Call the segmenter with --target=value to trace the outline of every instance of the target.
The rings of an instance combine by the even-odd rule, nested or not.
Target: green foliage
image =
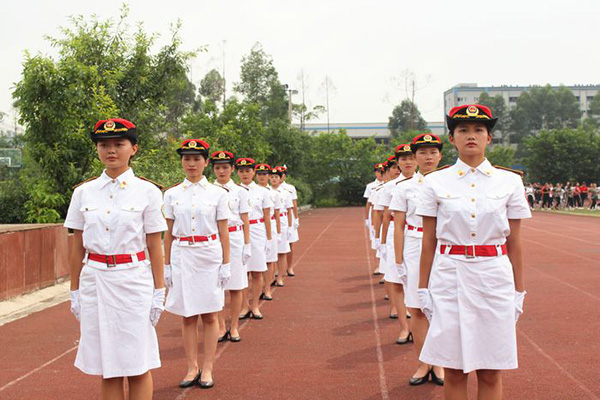
[[[542,87],[533,87],[530,91],[526,91],[521,94],[517,100],[517,105],[510,113],[511,121],[511,125],[510,129],[514,138],[513,142],[519,143],[526,137],[537,134],[541,130],[555,129],[574,128],[578,126],[582,114],[580,110],[578,101],[571,91],[567,87],[562,86],[555,90],[549,85]]]
[[[514,164],[515,151],[513,148],[500,145],[496,145],[490,150],[489,146],[486,156],[492,165],[499,165],[509,167]]]
[[[200,83],[199,93],[202,97],[211,101],[215,103],[222,101],[225,90],[225,81],[221,74],[215,69],[213,69],[207,73]]]
[[[569,180],[589,181],[596,181],[600,173],[600,165],[597,160],[600,153],[600,134],[590,130],[584,130],[583,128],[571,129],[565,129],[538,132],[538,136],[530,136],[524,142],[529,154],[524,161],[528,169],[529,180],[533,181],[537,180],[557,182],[565,182]]]
[[[409,131],[425,131],[427,128],[427,123],[422,117],[416,105],[411,100],[406,99],[401,102],[401,104],[395,107],[392,112],[392,116],[389,117],[388,128],[394,138],[400,135],[401,133]]]
[[[492,111],[494,117],[499,118],[494,128],[495,136],[499,138],[501,142],[510,143],[510,116],[509,111],[503,96],[498,94],[492,97],[486,92],[481,92],[478,103],[489,107]]]

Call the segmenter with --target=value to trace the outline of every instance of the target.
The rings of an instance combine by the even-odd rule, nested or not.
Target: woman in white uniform
[[[258,185],[267,190],[273,205],[270,211],[271,216],[270,220],[271,224],[271,230],[273,233],[273,244],[267,248],[266,258],[268,269],[265,273],[263,293],[260,297],[268,301],[272,300],[271,286],[278,286],[277,282],[274,277],[278,259],[278,244],[280,239],[281,231],[280,217],[281,199],[280,194],[269,186],[269,178],[272,168],[267,164],[258,164],[256,167],[256,180]]]
[[[295,276],[293,261],[294,248],[294,244],[299,241],[299,227],[300,223],[299,218],[299,213],[297,200],[298,200],[297,190],[295,186],[286,182],[287,176],[289,171],[287,166],[280,167],[283,172],[281,186],[290,193],[293,205],[293,213],[292,217],[293,223],[289,239],[290,251],[286,254],[287,270],[287,276],[291,277]]]
[[[394,269],[402,281],[404,288],[404,301],[411,315],[411,331],[414,339],[417,361],[421,351],[429,325],[425,316],[421,311],[417,292],[419,279],[419,264],[421,252],[422,226],[422,218],[415,214],[419,202],[420,192],[423,182],[423,175],[429,173],[437,168],[442,156],[442,142],[438,136],[428,133],[416,136],[411,145],[411,151],[415,156],[419,169],[411,179],[407,179],[397,183],[392,193],[392,198],[389,208],[394,214],[395,227],[394,244],[395,250]],[[433,382],[439,385],[443,385],[443,369],[437,366],[433,367],[425,363],[419,362],[419,366],[410,379],[410,385],[416,386],[428,382],[430,375]]]
[[[165,211],[168,227],[164,240],[166,265],[165,276],[169,292],[166,302],[166,310],[182,317],[182,332],[187,364],[187,372],[179,387],[185,388],[199,384],[201,388],[210,388],[214,385],[213,376],[213,367],[219,333],[218,314],[224,307],[224,288],[231,277],[228,220],[231,216],[228,204],[228,189],[211,184],[203,175],[204,170],[208,164],[209,143],[196,139],[188,139],[177,149],[186,178],[180,183],[168,189],[164,194]],[[204,361],[200,370],[198,360],[198,317],[201,316],[204,336]]]
[[[421,362],[445,367],[445,392],[448,399],[467,399],[468,372],[477,371],[479,399],[497,400],[502,398],[501,370],[517,368],[516,322],[523,309],[524,287],[522,249],[520,235],[521,219],[532,217],[525,198],[522,177],[514,171],[492,166],[485,157],[485,149],[492,139],[492,129],[496,121],[488,107],[477,105],[465,105],[452,109],[446,118],[451,142],[458,151],[459,157],[455,165],[428,174],[424,179],[421,204],[417,207],[417,214],[423,216],[423,239],[420,266],[419,294],[421,309],[431,322],[420,357]]]
[[[247,269],[250,274],[252,282],[252,303],[250,304],[248,293],[248,289],[244,290],[243,309],[238,319],[254,318],[252,319],[262,319],[263,316],[259,308],[259,300],[262,295],[263,285],[263,276],[267,268],[266,256],[268,248],[273,246],[273,236],[270,223],[272,203],[268,189],[258,186],[254,181],[256,164],[254,159],[248,158],[240,158],[236,162],[238,176],[240,176],[241,186],[249,190],[250,211],[249,220],[251,239],[251,256],[247,264]]]
[[[228,203],[231,213],[231,217],[228,221],[228,226],[230,242],[230,252],[231,278],[224,289],[229,292],[231,301],[230,312],[231,323],[228,331],[224,311],[219,314],[219,326],[220,330],[218,343],[228,339],[232,342],[240,342],[241,338],[239,334],[239,317],[242,307],[243,296],[242,291],[248,287],[248,277],[246,265],[251,255],[249,220],[248,214],[250,210],[249,195],[249,189],[235,184],[231,177],[235,167],[235,159],[233,153],[226,151],[216,151],[211,156],[211,160],[213,171],[216,177],[215,185],[228,189]]]
[[[416,168],[416,164],[410,145],[406,144],[401,144],[395,148],[395,160],[401,173],[398,177],[386,183],[382,188],[376,205],[383,208],[383,217],[381,239],[381,247],[382,259],[385,260],[386,266],[384,278],[387,291],[396,313],[389,316],[394,319],[398,319],[400,329],[396,340],[396,344],[403,345],[412,342],[412,337],[407,319],[408,315],[406,311],[403,284],[403,277],[399,275],[395,265],[394,236],[394,228],[395,224],[390,211],[389,206],[392,200],[392,193],[398,183],[412,177]]]
[[[162,311],[165,296],[161,234],[168,227],[161,213],[163,203],[161,191],[153,184],[134,175],[128,163],[138,150],[135,124],[123,119],[110,119],[97,122],[91,134],[91,139],[95,143],[99,158],[106,168],[100,177],[87,181],[76,188],[73,194],[64,226],[75,231],[70,259],[71,271],[70,295],[72,312],[80,323],[80,337],[75,366],[86,374],[102,376],[101,391],[103,400],[125,399],[124,378],[128,380],[129,398],[152,399],[153,385],[150,369],[161,367],[155,327]]]
[[[279,212],[280,222],[280,234],[278,242],[278,262],[277,260],[278,273],[276,283],[277,286],[284,287],[284,282],[283,278],[287,273],[287,255],[291,250],[289,241],[293,232],[293,205],[291,193],[282,186],[282,177],[284,173],[282,167],[274,167],[271,172],[270,179],[271,188],[278,193],[280,197],[280,208]]]

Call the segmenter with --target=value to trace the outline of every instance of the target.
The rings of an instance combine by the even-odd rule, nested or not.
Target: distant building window
[[[474,97],[474,102],[478,102],[479,101],[479,97]]]
[[[458,97],[457,100],[458,102],[462,102],[466,101],[466,98],[464,97]]]
[[[579,102],[580,100],[580,96],[576,96],[577,101]]]
[[[509,101],[510,103],[514,103],[517,102],[518,97],[509,97]]]
[[[587,99],[587,103],[591,102],[593,100],[594,96],[587,96],[586,101]]]

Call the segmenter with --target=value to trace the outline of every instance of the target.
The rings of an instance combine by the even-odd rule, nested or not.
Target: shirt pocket
[[[460,211],[463,207],[462,202],[464,197],[459,194],[454,192],[445,191],[441,191],[436,193],[440,211]]]
[[[236,197],[233,197],[229,199],[228,203],[230,211],[234,214],[239,214],[239,205],[240,199]]]
[[[127,228],[131,228],[135,230],[136,227],[143,225],[142,214],[144,209],[143,205],[131,203],[123,204],[120,209],[119,222],[120,224],[124,224]]]
[[[201,214],[205,219],[209,221],[212,220],[216,220],[216,213],[217,203],[215,202],[205,201],[200,204],[200,205],[199,209]]]
[[[510,192],[502,191],[501,192],[489,193],[486,196],[486,210],[491,213],[496,213],[502,210],[506,210]]]
[[[87,227],[98,224],[100,217],[99,208],[97,204],[86,204],[81,206],[79,211],[81,212],[85,221],[85,226]]]

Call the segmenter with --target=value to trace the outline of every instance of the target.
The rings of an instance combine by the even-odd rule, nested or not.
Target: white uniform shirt
[[[155,185],[136,177],[131,168],[115,179],[110,178],[104,170],[101,176],[78,187],[74,191],[64,225],[65,227],[83,231],[83,246],[89,252],[103,255],[134,254],[146,249],[146,235],[167,230],[166,222],[161,212],[163,203],[161,192]],[[128,263],[120,266],[126,267],[133,263]],[[149,264],[147,258],[142,264]],[[92,261],[88,261],[89,265],[94,266]]]
[[[248,185],[241,185],[249,189],[249,200],[251,209],[250,210],[249,219],[254,220],[259,219],[264,217],[264,209],[272,209],[273,206],[268,189],[260,186],[254,182],[252,182]]]
[[[486,158],[477,168],[472,168],[459,159],[454,166],[431,173],[426,176],[422,185],[421,201],[416,211],[417,215],[437,217],[437,229],[436,236],[440,244],[459,245],[503,245],[510,233],[508,219],[522,219],[531,217],[531,213],[524,194],[524,188],[521,177],[514,173],[493,167]]]
[[[293,208],[292,195],[287,189],[282,186],[284,185],[281,185],[276,189],[271,188],[276,191],[280,194],[280,213],[289,212]],[[287,220],[286,218],[285,222],[287,225]]]
[[[232,218],[228,203],[229,198],[226,190],[209,183],[205,176],[198,183],[192,183],[186,178],[182,183],[167,190],[164,197],[165,207],[165,218],[174,220],[172,233],[174,237],[207,236],[219,233],[217,221]]]
[[[396,186],[397,182],[407,179],[404,175],[401,174],[396,178],[383,184],[380,190],[380,192],[377,198],[376,210],[382,210],[390,205],[392,198],[392,192]]]
[[[363,195],[364,198],[369,199],[369,198],[374,187],[380,183],[380,181],[376,180],[372,182],[371,182],[366,185],[365,191]]]
[[[297,194],[297,190],[295,186],[287,183],[288,182],[284,182],[279,186],[282,187],[291,193],[291,199],[293,200],[297,200],[298,198]]]
[[[395,187],[392,191],[392,199],[389,207],[390,211],[400,211],[406,213],[405,218],[406,224],[417,228],[422,228],[422,217],[416,214],[417,205],[418,205],[420,197],[420,193],[424,179],[422,174],[418,172],[410,179],[397,181]],[[422,233],[415,229],[409,231],[407,226],[405,229],[405,235],[420,238],[422,237]]]
[[[279,210],[280,212],[283,208],[282,200],[281,195],[278,191],[275,190],[271,187],[269,186],[265,188],[268,190],[269,196],[273,205],[271,208],[271,213],[272,219],[275,214],[274,215],[274,210]]]
[[[384,183],[382,182],[377,186],[375,186],[372,190],[371,194],[368,201],[372,204],[373,204],[373,210],[382,211],[383,211],[383,206],[379,206],[378,198],[381,193]]]
[[[238,185],[234,181],[230,179],[226,184],[222,185],[215,181],[213,185],[224,187],[228,189],[228,205],[232,215],[228,220],[228,226],[239,226],[243,224],[240,214],[249,213],[250,211],[249,190]]]

